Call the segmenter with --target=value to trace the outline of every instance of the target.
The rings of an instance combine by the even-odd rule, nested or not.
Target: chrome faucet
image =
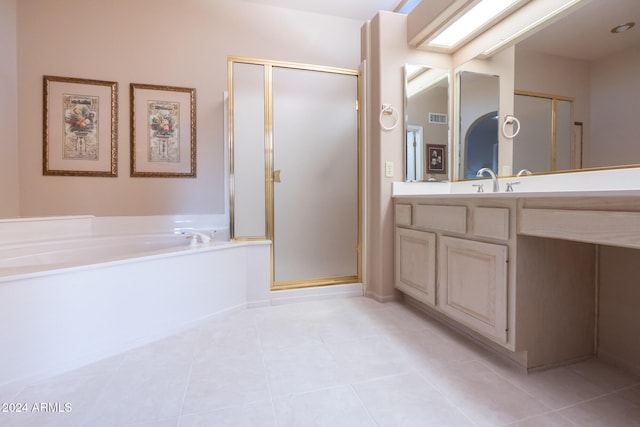
[[[489,168],[482,168],[477,172],[476,177],[483,177],[483,176],[485,172],[489,174],[493,182],[493,192],[499,192],[499,186],[497,177],[495,173]]]
[[[517,177],[519,177],[525,175],[530,175],[533,173],[530,170],[526,169],[522,169],[517,173]]]
[[[188,230],[190,231],[182,231],[182,233],[180,234],[186,235],[188,239],[192,239],[192,243],[196,244],[198,240],[203,244],[208,244],[211,240],[211,236],[201,232],[199,232]]]

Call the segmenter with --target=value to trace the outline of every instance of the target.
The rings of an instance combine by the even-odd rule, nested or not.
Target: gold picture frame
[[[196,177],[196,112],[195,89],[178,87],[131,83],[130,88],[131,128],[131,177]]]
[[[117,110],[118,86],[116,82],[44,75],[43,80],[43,175],[117,177]]]

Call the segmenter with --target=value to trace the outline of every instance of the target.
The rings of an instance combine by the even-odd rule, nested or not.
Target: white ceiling
[[[640,0],[592,0],[566,17],[542,30],[519,44],[521,48],[530,49],[556,55],[591,61],[635,45],[640,45]],[[621,34],[613,34],[609,31],[616,26],[631,21],[636,22],[635,28]]]
[[[566,17],[542,30],[520,43],[521,48],[532,49],[552,54],[586,60],[593,60],[634,45],[640,45],[640,0],[590,0],[583,6]],[[364,22],[374,17],[379,10],[393,11],[404,0],[244,0],[252,3],[348,18]],[[625,34],[610,34],[611,27],[635,20],[636,26]]]
[[[259,4],[293,9],[307,12],[323,14],[358,20],[363,22],[369,20],[375,16],[379,10],[393,11],[398,4],[402,3],[402,0],[244,0],[246,1]]]

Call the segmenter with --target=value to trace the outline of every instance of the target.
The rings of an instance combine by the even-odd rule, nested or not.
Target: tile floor
[[[71,412],[0,413],[0,426],[90,426],[188,427],[199,426],[505,426],[640,426],[640,379],[595,360],[526,375],[434,321],[400,303],[380,304],[365,297],[327,300],[246,310],[87,367],[16,390],[0,389],[0,403],[46,403],[71,404]]]

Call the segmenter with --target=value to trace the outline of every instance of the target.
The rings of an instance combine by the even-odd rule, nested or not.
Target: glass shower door
[[[358,248],[359,216],[357,75],[274,67],[273,72],[273,225],[273,288],[283,288],[319,284],[356,282],[358,278]]]

